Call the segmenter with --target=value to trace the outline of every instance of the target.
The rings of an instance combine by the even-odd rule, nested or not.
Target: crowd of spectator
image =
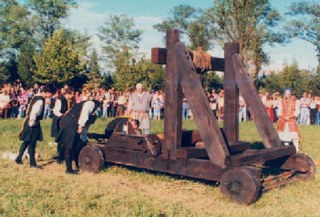
[[[299,98],[293,94],[292,97],[296,103],[295,107],[298,114],[297,119],[298,124],[303,125],[320,125],[320,96],[314,96],[311,94],[306,92]],[[262,102],[265,107],[270,118],[272,122],[277,122],[279,115],[279,108],[281,107],[280,103],[282,102],[282,95],[278,92],[273,93],[272,95],[268,92],[261,94],[260,95]],[[245,102],[242,96],[240,94],[239,99],[240,108],[239,117],[239,121],[244,121],[244,122],[248,120],[248,115],[250,118],[250,113],[247,109]]]
[[[131,91],[118,91],[113,88],[107,90],[102,88],[91,90],[84,88],[75,92],[72,88],[68,87],[68,103],[77,103],[89,99],[96,99],[101,101],[101,106],[98,110],[99,117],[110,118],[126,115],[126,111],[129,106],[129,99],[132,93]],[[13,118],[24,118],[25,116],[28,103],[33,96],[41,91],[42,87],[36,84],[31,88],[24,88],[19,80],[12,84],[4,84],[0,89],[0,118],[4,119]],[[320,125],[320,97],[309,94],[305,92],[302,97],[296,99],[297,104],[296,106],[300,114],[297,119],[298,123],[302,125]],[[262,101],[271,120],[275,123],[278,119],[278,108],[282,98],[281,94],[277,92],[272,94],[267,92],[260,95]],[[213,113],[218,120],[223,120],[224,110],[224,90],[217,91],[213,89],[212,91],[206,93],[208,98],[210,107]],[[162,91],[151,91],[152,99],[149,114],[150,118],[157,120],[163,119],[164,111],[165,93]],[[245,122],[252,119],[250,112],[241,94],[239,97],[239,122]],[[182,113],[183,119],[193,119],[193,115],[186,98],[183,98]],[[52,118],[52,110],[55,99],[55,95],[53,98],[46,100],[44,118]]]

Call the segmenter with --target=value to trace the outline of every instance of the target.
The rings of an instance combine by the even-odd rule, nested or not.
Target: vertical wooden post
[[[225,61],[224,84],[224,91],[225,89],[224,96],[225,97],[224,104],[224,122],[223,126],[225,135],[229,144],[239,142],[239,90],[236,85],[235,78],[235,72],[233,66],[232,55],[238,53],[239,53],[239,43],[225,43],[224,51],[225,53]]]
[[[176,58],[174,50],[174,46],[179,40],[180,34],[178,30],[167,30],[166,35],[167,61],[165,77],[165,91],[166,95],[165,99],[164,130],[165,140],[163,149],[162,154],[162,159],[175,159],[175,151],[177,147],[181,146],[182,126],[182,90],[178,80],[177,65]]]

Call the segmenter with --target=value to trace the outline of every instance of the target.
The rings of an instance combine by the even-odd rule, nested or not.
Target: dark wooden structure
[[[315,174],[315,166],[313,162],[308,156],[296,153],[294,146],[284,146],[281,142],[276,131],[267,115],[254,84],[250,79],[239,56],[239,47],[237,43],[225,43],[225,58],[211,58],[213,71],[224,71],[225,107],[224,126],[221,130],[210,108],[208,100],[203,90],[197,70],[192,61],[193,53],[187,49],[179,39],[179,30],[168,30],[166,48],[152,48],[152,62],[156,64],[166,64],[165,85],[166,96],[165,101],[165,119],[164,134],[135,136],[130,124],[123,120],[113,125],[111,132],[101,135],[90,135],[99,141],[90,143],[80,152],[80,169],[96,172],[107,162],[124,165],[172,174],[220,182],[222,193],[239,203],[250,204],[258,198],[260,192],[289,183],[297,179],[313,178]],[[264,147],[263,149],[252,149],[250,143],[239,141],[238,106],[239,90],[244,98],[252,113],[256,126],[259,131]],[[198,131],[182,131],[182,107],[183,93],[187,99],[194,116]],[[127,123],[128,132],[124,133],[121,128]]]

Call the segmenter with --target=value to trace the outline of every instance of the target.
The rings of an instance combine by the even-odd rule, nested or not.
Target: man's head
[[[141,83],[137,83],[136,85],[136,89],[138,93],[142,93],[143,91],[143,85]]]
[[[307,92],[304,92],[303,95],[304,98],[308,97],[307,96]]]
[[[138,129],[139,129],[140,122],[138,121],[140,120],[134,119],[130,121],[131,124],[134,130],[135,128],[135,130]]]
[[[56,86],[55,88],[54,84],[50,83],[48,84],[46,84],[43,89],[43,97],[48,98],[52,97],[56,92]]]
[[[290,89],[286,89],[285,92],[285,97],[289,99],[290,99],[291,95],[291,90]]]

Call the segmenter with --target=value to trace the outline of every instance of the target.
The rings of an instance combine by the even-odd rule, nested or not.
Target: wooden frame
[[[197,70],[192,61],[193,55],[179,39],[179,30],[168,30],[166,48],[152,48],[152,62],[156,64],[166,64],[165,83],[165,90],[166,94],[165,105],[164,134],[152,135],[134,135],[132,129],[127,135],[121,132],[123,121],[118,123],[110,138],[104,141],[105,135],[91,134],[100,142],[92,142],[81,151],[79,159],[81,168],[95,172],[99,171],[103,167],[103,162],[107,162],[172,174],[214,181],[221,181],[222,193],[239,203],[250,204],[256,200],[262,186],[261,178],[262,168],[270,165],[279,169],[292,170],[284,175],[299,173],[301,178],[314,178],[315,170],[314,162],[307,156],[296,154],[295,146],[283,146],[273,125],[269,118],[253,83],[248,76],[239,55],[239,45],[235,43],[225,43],[225,58],[211,57],[212,70],[224,71],[225,109],[224,128],[220,129],[211,109],[207,97],[204,92]],[[264,145],[264,149],[258,150],[252,149],[249,143],[239,141],[239,122],[238,118],[239,96],[239,90],[250,109]],[[182,105],[183,93],[187,99],[194,116],[198,131],[182,131]],[[289,182],[285,181],[267,185],[269,189]],[[273,176],[268,180],[274,180]],[[197,146],[200,140],[201,145]]]

